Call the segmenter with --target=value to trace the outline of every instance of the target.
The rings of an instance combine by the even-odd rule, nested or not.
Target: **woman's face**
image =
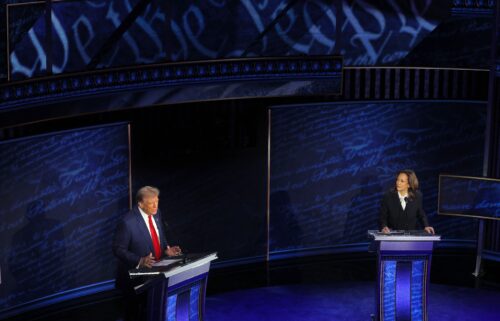
[[[404,173],[400,173],[397,178],[396,183],[396,187],[397,191],[403,194],[407,193],[409,188],[408,176]]]

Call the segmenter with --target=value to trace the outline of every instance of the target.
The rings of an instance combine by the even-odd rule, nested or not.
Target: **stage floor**
[[[355,321],[360,320],[367,321],[371,319],[370,315],[375,312],[375,292],[374,283],[368,282],[344,282],[324,284],[307,284],[275,286],[228,292],[206,297],[206,321],[263,321],[270,320],[303,321],[344,320]],[[500,321],[500,291],[431,284],[429,291],[428,305],[430,321]]]

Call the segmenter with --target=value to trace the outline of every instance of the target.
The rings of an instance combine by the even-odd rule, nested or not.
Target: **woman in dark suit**
[[[380,212],[380,227],[382,232],[389,233],[392,229],[399,230],[417,230],[421,224],[427,233],[434,234],[434,229],[430,226],[422,205],[422,195],[418,189],[419,185],[417,176],[413,170],[402,170],[397,173],[395,187],[388,191],[384,196],[381,203]]]

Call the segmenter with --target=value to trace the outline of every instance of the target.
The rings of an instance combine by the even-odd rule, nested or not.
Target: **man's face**
[[[158,209],[159,200],[158,196],[152,196],[145,196],[142,201],[138,202],[139,207],[148,215],[154,215],[157,213]]]

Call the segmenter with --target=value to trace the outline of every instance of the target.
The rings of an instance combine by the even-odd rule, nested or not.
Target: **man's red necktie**
[[[149,226],[151,233],[152,240],[154,249],[154,253],[156,260],[160,260],[161,256],[161,249],[160,244],[157,233],[152,220],[152,215],[148,215],[149,219]]]

